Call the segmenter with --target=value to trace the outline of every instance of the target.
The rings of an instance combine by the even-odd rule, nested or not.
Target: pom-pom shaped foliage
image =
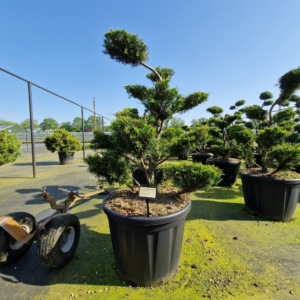
[[[245,104],[247,102],[244,100],[240,100],[236,102],[235,105],[235,106],[239,107]]]
[[[116,118],[111,125],[112,133],[109,137],[102,133],[96,131],[91,149],[105,149],[101,154],[88,155],[85,161],[89,166],[89,171],[98,176],[105,177],[110,184],[116,182],[125,183],[133,169],[138,168],[144,172],[148,186],[152,186],[156,183],[155,176],[163,177],[161,165],[172,156],[194,149],[198,143],[205,143],[209,138],[209,126],[196,126],[189,128],[171,127],[162,132],[164,122],[171,119],[175,113],[183,113],[206,101],[209,93],[195,92],[186,96],[180,94],[177,87],[171,88],[170,83],[174,72],[171,68],[161,67],[152,68],[144,63],[148,57],[148,48],[137,35],[130,34],[123,30],[111,30],[105,34],[104,47],[104,53],[109,54],[111,58],[119,62],[133,66],[142,65],[152,72],[145,76],[151,81],[152,86],[148,87],[144,85],[126,85],[125,89],[130,98],[135,98],[145,107],[144,115],[140,117],[135,109],[125,109],[121,112],[116,113]],[[190,168],[190,173],[195,172],[192,165],[188,165],[176,171],[178,177],[182,171],[182,178],[186,181],[182,183],[183,192],[188,192],[192,190],[189,185],[190,178],[183,174]],[[217,178],[219,173],[213,168],[199,170],[191,179],[194,187],[194,178]],[[210,185],[213,181],[217,183],[217,179],[211,179],[197,185],[202,187]],[[200,172],[201,176],[196,175]]]
[[[296,95],[294,95],[288,100],[291,102],[295,102],[295,103],[300,100],[300,96]]]
[[[266,100],[265,102],[264,100],[263,106],[266,107],[271,105],[275,102],[272,100]]]
[[[278,122],[278,126],[287,131],[293,131],[295,124],[295,122],[291,120],[286,120],[288,121],[283,121],[279,123]]]
[[[236,108],[236,106],[230,106],[230,110],[235,110]]]
[[[103,45],[105,49],[102,53],[107,54],[112,58],[121,63],[126,64],[130,64],[133,68],[144,62],[148,60],[148,49],[146,45],[143,40],[138,37],[137,35],[126,32],[126,30],[111,30],[105,34],[104,44]]]
[[[69,152],[74,151],[78,151],[82,149],[82,146],[77,136],[71,134],[71,133],[64,129],[59,129],[54,132],[54,134],[50,135],[45,138],[44,143],[47,149],[53,153],[55,151],[68,154]]]
[[[223,113],[223,109],[219,107],[215,106],[214,106],[207,108],[207,111],[214,115],[221,115],[219,114]]]
[[[279,86],[281,91],[281,95],[280,100],[287,100],[291,97],[292,97],[296,90],[300,89],[300,69],[299,67],[296,69],[291,70],[282,76],[279,80]]]
[[[250,129],[254,129],[255,128],[255,124],[252,122],[247,122],[244,124],[246,128]]]
[[[288,108],[283,110],[277,112],[277,113],[273,115],[273,122],[278,123],[282,122],[283,121],[287,121],[291,119],[295,116],[296,113],[294,112],[292,108]]]
[[[251,120],[263,121],[266,120],[267,116],[267,111],[263,109],[260,106],[256,105],[252,105],[254,106],[249,106],[244,108],[245,113],[247,118]]]
[[[299,164],[300,160],[300,145],[293,146],[285,144],[283,144],[278,147],[273,149],[267,153],[266,158],[266,162],[268,166],[275,169],[272,173],[273,174],[274,174],[279,171],[286,171],[291,170],[293,169],[295,165]]]
[[[259,145],[265,149],[271,150],[273,148],[278,145],[282,144],[282,141],[283,143],[285,137],[289,134],[286,130],[283,129],[278,126],[275,127],[268,128],[264,128],[266,129],[260,131],[257,136],[256,141]]]
[[[273,94],[271,92],[265,91],[266,92],[262,92],[259,97],[261,100],[268,100],[273,98]]]
[[[22,142],[18,140],[17,136],[12,134],[8,134],[4,131],[0,131],[0,166],[7,163],[13,162],[23,153],[18,149],[20,149]]]
[[[198,189],[206,187],[211,187],[218,184],[221,180],[222,173],[220,169],[210,165],[195,164],[189,165],[186,161],[177,165],[168,166],[164,168],[164,172],[168,175],[166,177],[172,180],[175,186],[179,187],[182,191],[179,194],[186,192],[192,193]]]

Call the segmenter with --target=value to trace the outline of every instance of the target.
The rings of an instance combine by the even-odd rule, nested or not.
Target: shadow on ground
[[[37,258],[36,252],[38,243],[35,241],[25,256],[20,260],[10,265],[0,265],[0,277],[3,280],[12,284],[21,284],[40,286],[48,286],[50,279],[52,284],[63,283],[82,285],[86,283],[90,285],[108,284],[111,285],[121,285],[122,282],[114,268],[114,262],[110,240],[110,235],[99,233],[89,229],[86,225],[81,225],[81,237],[79,245],[73,258],[66,266],[58,269],[50,269],[41,265]],[[77,214],[78,218],[90,217],[100,212],[98,208],[93,212],[89,211]],[[104,247],[107,250],[103,251]],[[1,298],[3,300],[3,293]]]
[[[68,192],[71,190],[75,192],[75,191],[79,191],[80,193],[80,187],[72,185],[50,185],[46,187],[46,191],[49,195],[54,197],[56,201],[65,200],[68,196]],[[20,194],[24,194],[26,195],[31,194],[31,200],[28,200],[24,203],[30,205],[37,204],[41,203],[42,198],[41,194],[43,190],[43,186],[39,189],[34,188],[24,189],[17,189],[16,192]],[[89,189],[93,192],[95,190],[95,186],[86,186],[83,188]],[[77,201],[74,206],[77,205]],[[82,200],[85,201],[87,200]]]

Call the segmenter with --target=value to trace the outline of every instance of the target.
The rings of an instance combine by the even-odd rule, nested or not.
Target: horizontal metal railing
[[[32,85],[47,92],[60,98],[71,103],[80,107],[81,107],[82,129],[83,151],[83,157],[85,157],[85,149],[84,145],[85,141],[84,136],[84,109],[94,114],[102,117],[102,123],[103,133],[104,131],[104,124],[103,120],[104,118],[111,121],[112,120],[87,108],[77,103],[57,94],[28,80],[21,77],[17,75],[2,68],[0,68],[0,71],[2,71],[23,81],[27,82],[28,86],[29,108],[30,116],[31,138],[32,163],[33,167],[33,178],[37,177],[36,176],[36,167],[35,152],[34,135],[33,116],[32,95],[31,87]]]

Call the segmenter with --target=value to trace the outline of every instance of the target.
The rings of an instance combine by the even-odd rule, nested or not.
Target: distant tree
[[[9,121],[4,120],[6,119],[1,118],[0,119],[0,125],[18,125],[20,124],[16,123]]]
[[[26,131],[31,128],[30,125],[30,119],[26,119],[18,125],[20,125],[20,127],[21,127],[25,129],[26,129]],[[39,125],[38,121],[34,119],[33,122],[34,129],[40,128],[39,127]]]
[[[170,120],[169,125],[170,123],[170,127],[176,127],[174,128],[180,127],[180,128],[185,125],[185,124],[184,120],[179,117],[174,117]]]
[[[85,122],[85,128],[88,128],[92,130],[93,132],[94,128],[94,117],[93,115],[89,117]],[[96,128],[97,130],[101,130],[102,126],[102,117],[98,116],[96,118]]]
[[[75,117],[72,123],[72,131],[75,132],[82,132],[82,118],[80,117]],[[85,123],[85,120],[84,121]]]
[[[70,121],[66,121],[68,122],[63,122],[60,124],[60,128],[63,129],[68,130],[66,131],[72,132],[72,125]]]
[[[203,125],[209,120],[203,117],[202,117],[198,119],[192,119],[191,122],[191,127],[195,127],[197,125]]]
[[[93,130],[89,128],[85,128],[84,131],[85,132],[93,132]]]
[[[30,123],[30,119],[25,119],[24,121],[20,123],[20,127],[24,128],[26,130],[26,134],[27,148],[27,152],[28,150],[28,135],[27,137],[28,129],[30,129],[31,128]],[[34,129],[40,128],[39,127],[39,125],[37,120],[33,119],[33,125]]]
[[[55,119],[51,118],[45,118],[40,124],[41,129],[45,131],[45,130],[49,130],[50,129],[54,130],[59,128],[59,124],[58,123]]]

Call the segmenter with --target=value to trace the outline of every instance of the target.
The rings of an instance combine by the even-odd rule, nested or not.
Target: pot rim
[[[235,161],[216,161],[208,159],[207,160],[206,162],[218,163],[219,164],[235,165],[241,164],[242,161],[241,160]]]
[[[105,203],[106,199],[112,194],[110,193],[103,199],[102,206],[103,204],[103,209],[106,215],[116,220],[120,220],[124,223],[135,225],[146,226],[160,225],[170,223],[174,221],[184,217],[188,214],[191,209],[191,200],[189,196],[189,202],[184,208],[177,212],[168,215],[153,217],[140,217],[124,215],[119,213],[115,212],[107,207]]]
[[[244,177],[252,179],[258,181],[265,182],[269,182],[269,183],[273,182],[279,184],[277,183],[284,184],[300,184],[300,179],[282,179],[268,178],[264,177],[254,176],[247,174],[243,174],[242,171],[239,171],[239,175],[242,177]]]

